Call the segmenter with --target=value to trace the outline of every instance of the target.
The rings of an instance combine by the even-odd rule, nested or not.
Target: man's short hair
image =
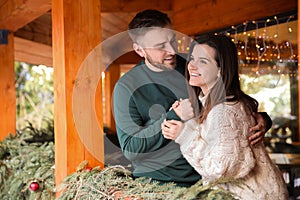
[[[153,10],[149,9],[150,10],[145,10],[138,13],[136,15],[131,21],[128,26],[128,32],[132,40],[135,42],[137,37],[141,35],[143,35],[145,30],[149,30],[149,27],[159,27],[164,28],[171,25],[171,21],[167,14],[157,10]]]

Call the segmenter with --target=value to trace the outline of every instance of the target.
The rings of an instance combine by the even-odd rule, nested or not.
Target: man
[[[126,158],[131,161],[134,169],[133,174],[134,177],[148,177],[154,180],[162,182],[173,182],[180,186],[190,186],[197,182],[201,177],[188,163],[183,157],[180,152],[179,146],[172,141],[165,139],[161,133],[161,123],[166,119],[172,119],[185,121],[192,117],[200,111],[197,109],[198,101],[194,94],[186,82],[184,74],[185,70],[185,61],[181,56],[177,55],[177,49],[175,33],[171,29],[171,22],[169,18],[166,14],[156,10],[146,10],[137,14],[129,24],[129,34],[133,42],[133,47],[136,53],[144,59],[122,77],[117,83],[114,90],[114,111],[118,138],[123,152]],[[185,105],[183,109],[177,113],[170,108],[175,101],[183,98],[181,104]],[[254,137],[254,142],[264,136],[265,124],[261,123],[253,128],[263,130],[258,132]],[[184,119],[180,116],[189,116]]]

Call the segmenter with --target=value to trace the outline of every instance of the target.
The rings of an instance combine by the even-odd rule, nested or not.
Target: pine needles
[[[214,200],[233,200],[234,196],[228,191],[219,189],[217,190],[212,190],[212,187],[220,183],[225,182],[225,180],[220,181],[211,185],[203,186],[201,180],[190,188],[179,187],[172,183],[164,184],[159,184],[161,183],[151,181],[151,179],[141,178],[133,179],[131,176],[131,172],[127,170],[124,166],[109,166],[101,170],[99,168],[95,168],[90,171],[85,169],[86,161],[80,165],[80,166],[76,172],[65,178],[63,182],[57,189],[62,193],[58,200],[67,200],[71,199],[76,200],[91,200],[89,199],[98,200],[127,199],[160,200],[173,200],[178,199],[193,200],[197,199]]]
[[[53,141],[35,141],[31,138],[38,134],[38,130],[35,130],[30,123],[27,131],[24,130],[15,135],[11,135],[11,134],[0,143],[0,199],[9,200],[9,199],[16,200],[25,200],[42,199],[48,200],[55,199],[54,182],[54,145]],[[30,184],[33,182],[37,182],[39,186],[39,189],[35,191],[30,191]]]

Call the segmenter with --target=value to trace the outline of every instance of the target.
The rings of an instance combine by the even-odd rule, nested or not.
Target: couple
[[[185,60],[180,56],[176,55],[177,51],[175,34],[171,29],[171,22],[167,15],[155,10],[146,10],[137,14],[129,25],[129,33],[133,41],[134,50],[144,59],[136,66],[119,79],[115,87],[114,94],[114,110],[117,132],[120,144],[126,158],[131,161],[134,169],[133,177],[148,177],[159,182],[173,182],[180,186],[190,186],[202,178],[206,181],[212,181],[221,176],[228,176],[235,178],[255,177],[252,183],[259,183],[256,174],[272,170],[274,179],[269,178],[259,190],[250,194],[252,199],[268,193],[268,189],[277,197],[284,199],[286,190],[283,180],[277,168],[272,164],[263,148],[261,141],[267,128],[271,127],[271,122],[267,123],[270,119],[265,113],[255,114],[256,118],[252,117],[238,124],[228,124],[236,119],[242,120],[248,112],[256,111],[258,103],[240,91],[237,75],[237,64],[227,66],[227,62],[236,63],[237,59],[234,51],[225,51],[229,41],[219,36],[214,36],[216,41],[221,42],[222,52],[218,50],[219,46],[200,46],[196,45],[191,47],[191,54],[188,58],[189,62],[189,84],[201,87],[203,98],[198,103],[198,94],[189,88],[184,75],[185,71]],[[216,145],[219,141],[227,141],[228,139],[237,143],[237,145],[225,146],[228,154],[216,155],[212,150],[220,151],[220,147]],[[232,167],[230,163],[234,164],[234,173],[223,168],[223,162]],[[263,168],[260,164],[263,158],[268,162]],[[249,140],[253,143],[257,143],[256,148],[249,144]],[[212,89],[225,87],[225,91]],[[205,62],[208,67],[200,69]],[[234,134],[242,138],[235,140]],[[274,191],[274,183],[279,186]],[[205,166],[205,162],[209,163],[210,168]],[[235,110],[245,108],[243,112]],[[233,88],[226,88],[232,85],[236,86]],[[203,110],[196,109],[199,105]],[[235,118],[224,118],[224,114],[229,117]],[[218,53],[220,59],[215,59]],[[235,131],[227,132],[230,128]],[[236,165],[235,160],[241,161]],[[248,104],[243,108],[244,102]],[[218,133],[220,138],[215,138]],[[202,159],[207,159],[203,164]],[[214,123],[210,124],[210,118]],[[180,102],[175,101],[182,98]],[[242,171],[240,175],[238,169]],[[228,185],[228,190],[232,186]]]

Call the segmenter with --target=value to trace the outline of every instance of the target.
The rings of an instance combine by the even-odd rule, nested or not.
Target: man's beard
[[[160,63],[153,61],[153,59],[147,54],[146,53],[146,58],[151,65],[157,68],[165,71],[169,71],[175,69],[176,65],[176,61],[173,61],[175,62],[171,65],[166,65],[162,63]]]

